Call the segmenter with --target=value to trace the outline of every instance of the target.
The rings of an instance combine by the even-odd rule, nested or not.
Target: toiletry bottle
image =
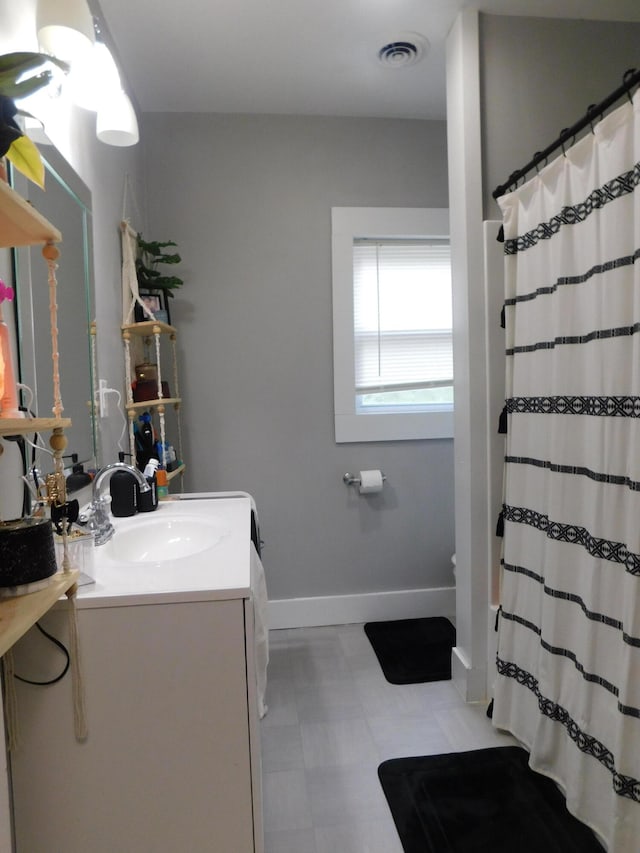
[[[136,453],[136,461],[138,467],[143,471],[151,457],[155,457],[154,436],[154,431],[151,416],[149,412],[144,412],[139,418],[139,423],[136,427],[135,435]]]
[[[159,469],[156,473],[157,491],[158,501],[167,500],[169,496],[167,473],[164,469]]]
[[[149,512],[155,510],[158,504],[156,473],[159,463],[157,459],[151,458],[147,464],[143,472],[146,479],[150,486],[150,491],[141,493],[138,484],[136,484],[137,499],[139,512]]]

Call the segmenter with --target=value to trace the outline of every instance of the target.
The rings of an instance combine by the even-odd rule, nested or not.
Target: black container
[[[0,588],[20,586],[42,580],[54,574],[57,568],[52,528],[50,520],[41,518],[27,518],[0,523]]]
[[[136,482],[136,489],[137,507],[139,512],[148,512],[153,511],[158,507],[158,502],[156,484],[156,478],[154,474],[153,478],[147,477],[146,479],[150,487],[150,491],[146,492],[141,492],[138,484]]]
[[[111,506],[111,512],[114,517],[126,517],[133,516],[137,510],[137,482],[134,475],[126,471],[117,471],[111,475],[110,482]]]
[[[89,473],[84,471],[83,465],[79,463],[73,464],[72,473],[66,479],[66,484],[67,492],[71,493],[91,484],[92,479]]]

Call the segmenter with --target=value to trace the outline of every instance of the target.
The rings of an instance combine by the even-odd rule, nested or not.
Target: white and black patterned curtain
[[[570,811],[597,831],[612,852],[640,851],[640,264],[640,100],[637,96],[601,121],[590,133],[520,188],[499,199],[504,216],[506,293],[505,310],[508,432],[506,438],[502,596],[493,723],[511,731],[530,749],[532,767],[562,784]]]

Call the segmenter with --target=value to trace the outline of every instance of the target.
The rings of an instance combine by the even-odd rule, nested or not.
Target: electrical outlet
[[[107,381],[103,379],[99,379],[99,410],[101,418],[107,417],[108,413],[107,398],[107,394],[109,390]]]

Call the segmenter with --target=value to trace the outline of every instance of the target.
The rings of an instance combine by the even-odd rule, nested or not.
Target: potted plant
[[[6,157],[15,167],[40,187],[44,187],[44,167],[37,147],[23,132],[15,119],[16,114],[30,115],[16,107],[15,100],[26,97],[48,84],[53,77],[50,69],[41,70],[44,63],[53,63],[66,71],[68,66],[59,60],[46,54],[29,52],[16,52],[0,56],[0,158]]]
[[[139,232],[137,238],[137,246],[136,271],[140,295],[146,305],[156,306],[153,312],[157,319],[158,309],[166,311],[167,322],[170,322],[168,311],[168,298],[173,298],[173,291],[183,285],[183,280],[178,276],[171,274],[167,274],[161,269],[162,265],[175,265],[180,263],[182,259],[178,253],[166,250],[178,247],[174,241],[146,241]],[[136,305],[136,321],[147,319],[142,314],[142,309]],[[160,295],[163,299],[161,305]]]

